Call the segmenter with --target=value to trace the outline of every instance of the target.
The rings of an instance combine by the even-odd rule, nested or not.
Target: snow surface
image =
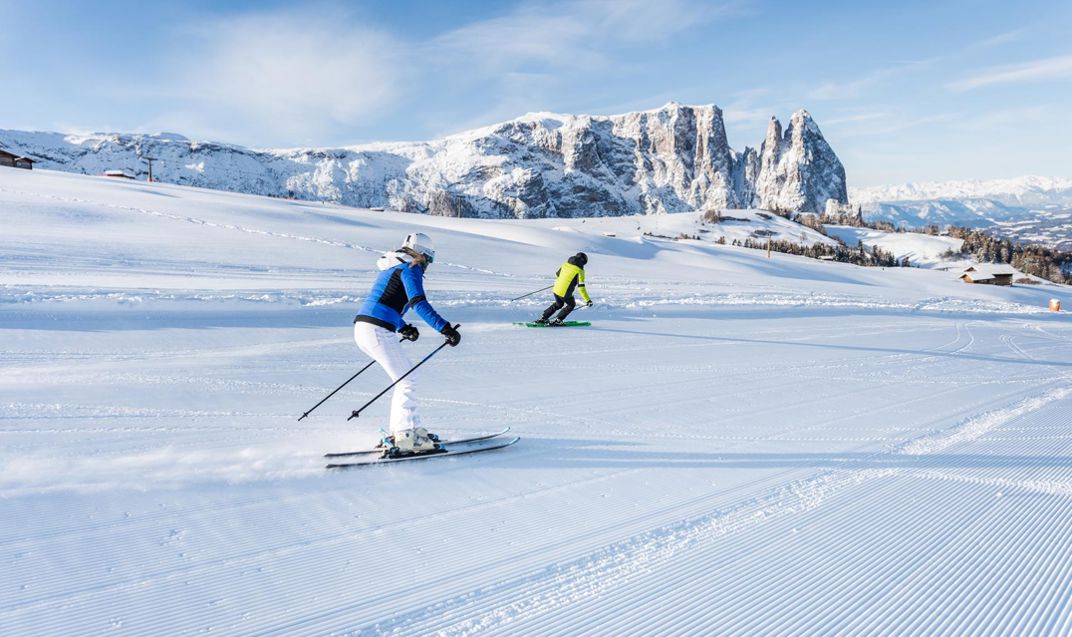
[[[693,241],[671,241],[628,232],[630,220],[497,221],[406,215],[50,172],[0,171],[0,635],[323,635],[1072,634],[1072,327],[1066,314],[1045,311],[1049,297],[1071,301],[1067,286],[966,286],[942,271],[858,267]],[[414,229],[432,234],[439,251],[427,283],[429,298],[465,337],[421,368],[419,388],[425,422],[441,434],[484,432],[508,425],[523,438],[514,448],[489,454],[335,473],[323,471],[320,453],[369,444],[386,417],[385,400],[348,424],[346,414],[387,384],[375,367],[299,424],[295,418],[366,362],[351,341],[351,316],[374,275],[374,258]],[[535,316],[549,298],[508,299],[546,285],[561,260],[580,249],[591,255],[587,279],[597,307],[577,313],[594,324],[589,329],[527,330],[510,322]],[[415,359],[440,342],[426,327],[420,342],[405,345]],[[657,221],[694,228],[696,217],[671,215]]]

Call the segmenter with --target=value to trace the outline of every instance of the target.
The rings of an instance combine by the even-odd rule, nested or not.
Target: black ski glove
[[[461,339],[461,335],[455,327],[449,324],[441,330],[441,334],[445,337],[448,343],[453,347],[458,345]]]
[[[400,336],[405,339],[411,341],[417,341],[419,337],[419,332],[417,328],[411,324],[405,324],[399,331]]]
[[[593,302],[590,300],[589,299],[586,303],[586,308],[587,306],[589,308],[593,306]]]

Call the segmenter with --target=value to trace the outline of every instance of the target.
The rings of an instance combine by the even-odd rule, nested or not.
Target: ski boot
[[[561,326],[563,322],[564,321],[560,318],[555,318],[546,323],[549,327]]]
[[[544,318],[541,317],[533,321],[534,324],[539,325],[546,325],[548,324],[548,320]]]
[[[430,433],[423,427],[398,431],[386,438],[383,443],[387,448],[385,452],[385,457],[395,457],[414,454],[433,453],[441,450],[438,436]]]
[[[379,429],[382,436],[377,448],[388,449],[396,446],[394,434],[389,433],[383,429]],[[432,441],[437,443],[440,442],[440,437],[436,434],[430,433],[424,428],[417,428],[417,433],[431,439]]]

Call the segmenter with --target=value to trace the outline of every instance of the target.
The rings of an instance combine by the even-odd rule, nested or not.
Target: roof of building
[[[992,278],[1004,276],[1012,276],[1016,273],[1009,269],[1005,269],[1000,266],[993,266],[979,265],[966,268],[960,278],[970,274],[972,279],[979,279]]]
[[[17,155],[9,151],[0,148],[0,156],[4,156],[12,159],[16,161],[26,161],[32,163],[38,161],[31,157],[23,155]]]

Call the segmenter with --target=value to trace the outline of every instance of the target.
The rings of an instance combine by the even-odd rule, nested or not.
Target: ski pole
[[[358,376],[372,366],[377,361],[371,361],[362,368],[341,385],[325,397],[310,409],[304,413],[297,419],[299,422],[308,416],[313,411],[329,399],[336,393],[348,384]],[[399,342],[406,340],[403,337]]]
[[[523,295],[510,300],[510,302],[516,301],[527,297],[540,292],[544,291],[553,287],[553,284],[548,286],[532,292]]]
[[[361,412],[385,394],[405,378],[431,358],[451,342],[446,341],[438,347],[382,391],[360,408],[353,411],[351,415],[347,420],[348,421],[359,416]],[[455,330],[461,325],[457,324],[453,326]]]

